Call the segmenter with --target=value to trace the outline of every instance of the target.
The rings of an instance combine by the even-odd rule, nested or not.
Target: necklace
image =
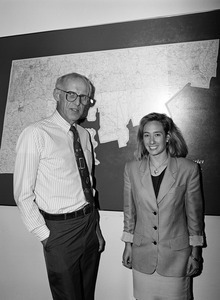
[[[167,161],[168,157],[157,167],[153,164],[151,160],[150,161],[150,162],[153,166],[155,168],[153,172],[155,173],[153,174],[157,175],[159,172],[159,168]]]

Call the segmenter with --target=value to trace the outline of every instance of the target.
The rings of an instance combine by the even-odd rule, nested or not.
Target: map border
[[[78,28],[59,30],[5,37],[0,38],[0,47],[1,51],[0,60],[0,100],[0,143],[2,135],[5,109],[6,105],[11,66],[12,60],[58,55],[117,49],[156,45],[185,42],[216,39],[220,39],[220,10],[215,10],[209,12],[178,16],[126,22]],[[13,197],[13,174],[0,174],[0,186],[2,193],[0,200],[0,205],[14,206],[15,204]],[[219,65],[218,63],[217,77],[219,81]],[[215,210],[208,213],[215,215]],[[103,207],[104,210],[109,210],[109,207]]]

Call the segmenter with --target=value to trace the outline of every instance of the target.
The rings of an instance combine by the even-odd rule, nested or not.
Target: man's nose
[[[81,103],[81,100],[79,95],[77,95],[77,97],[74,102],[78,107]]]

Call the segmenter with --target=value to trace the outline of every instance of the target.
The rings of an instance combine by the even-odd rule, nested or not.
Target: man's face
[[[80,103],[80,101],[79,97],[73,102],[68,102],[66,99],[66,93],[62,92],[63,91],[56,90],[57,110],[60,114],[68,123],[72,124],[79,120],[82,115],[84,111],[85,106],[84,105]],[[80,78],[70,78],[66,80],[62,87],[58,87],[61,89],[65,91],[71,91],[75,92],[79,95],[83,94],[84,95],[89,95],[89,87],[87,83],[83,79],[79,77]]]

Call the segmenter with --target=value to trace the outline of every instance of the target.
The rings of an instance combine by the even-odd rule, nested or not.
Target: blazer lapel
[[[157,203],[159,204],[163,199],[166,194],[167,194],[175,182],[176,175],[177,171],[177,166],[176,159],[169,156],[167,168],[165,172],[164,177],[162,181],[157,199]]]
[[[142,185],[145,187],[146,191],[146,193],[149,198],[148,198],[149,200],[152,204],[154,207],[156,204],[156,198],[155,193],[153,187],[151,175],[149,165],[149,156],[147,159],[143,159],[140,163],[140,167],[141,181]]]

